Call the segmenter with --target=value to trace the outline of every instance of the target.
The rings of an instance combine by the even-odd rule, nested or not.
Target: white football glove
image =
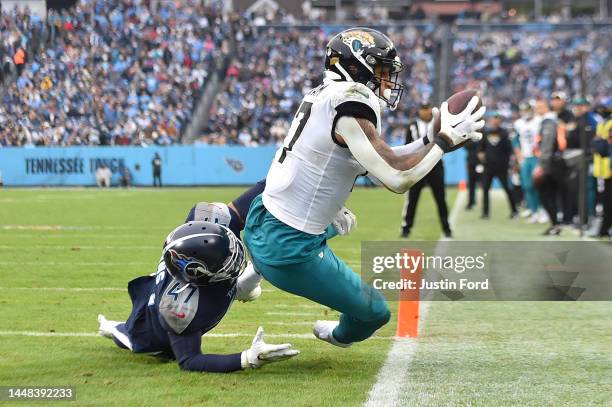
[[[241,357],[241,364],[243,369],[249,368],[258,368],[269,363],[281,361],[298,355],[300,351],[296,349],[292,349],[292,345],[287,343],[278,345],[266,344],[263,339],[264,333],[263,327],[260,326],[257,331],[250,348],[242,352]]]
[[[474,110],[479,100],[479,96],[474,96],[463,111],[457,114],[451,114],[448,110],[448,102],[443,102],[439,112],[433,112],[440,114],[441,122],[441,128],[438,135],[448,146],[442,150],[448,151],[464,143],[469,140],[477,141],[482,138],[482,134],[478,131],[484,127],[485,123],[482,119],[486,111],[486,106],[481,106],[476,112]]]
[[[335,229],[338,235],[347,235],[351,233],[355,229],[357,225],[357,220],[355,215],[347,208],[343,206],[337,213],[332,220],[332,225]]]

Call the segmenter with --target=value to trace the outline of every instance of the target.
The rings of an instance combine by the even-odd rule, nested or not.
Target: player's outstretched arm
[[[265,364],[283,360],[299,355],[299,350],[293,349],[291,344],[274,345],[265,343],[263,339],[263,328],[260,326],[250,348],[240,353],[222,355],[214,354],[201,354],[201,332],[197,331],[192,333],[179,335],[169,331],[172,349],[181,369],[187,371],[226,373],[251,368],[259,368]]]
[[[444,151],[436,143],[431,143],[411,153],[398,155],[384,141],[378,134],[377,130],[372,122],[367,119],[344,116],[337,121],[336,130],[338,138],[344,141],[357,161],[388,188],[397,193],[403,193],[427,174],[443,156]]]
[[[439,133],[434,136],[434,141],[413,152],[404,145],[395,151],[385,143],[372,122],[368,119],[344,116],[339,119],[336,126],[336,135],[339,140],[344,141],[357,161],[391,190],[398,193],[403,193],[427,174],[441,158],[443,154],[460,147],[467,141],[472,139],[477,140],[483,136],[478,132],[484,125],[483,117],[485,110],[484,106],[477,110],[478,97],[473,97],[464,110],[458,114],[451,114],[448,110],[448,103],[444,101],[439,112],[436,108],[435,115],[441,118],[441,128]]]
[[[414,153],[420,150],[426,146],[434,141],[435,137],[434,130],[434,126],[429,126],[428,133],[423,137],[415,140],[409,143],[402,145],[391,147],[394,153],[398,155],[404,155]],[[433,115],[432,122],[435,122],[438,117],[439,119],[440,112],[438,108],[434,107],[433,110]]]
[[[416,152],[420,150],[432,142],[433,138],[433,134],[429,134],[424,137],[418,139],[407,144],[391,147],[391,148],[396,155],[402,155],[411,154]]]
[[[288,343],[278,345],[265,343],[264,338],[264,332],[263,327],[260,326],[257,331],[250,348],[241,353],[241,365],[243,369],[250,368],[259,368],[263,365],[288,359],[298,355],[300,351],[292,348],[292,345]]]

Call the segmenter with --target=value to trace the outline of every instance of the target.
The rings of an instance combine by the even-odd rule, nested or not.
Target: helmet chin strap
[[[337,73],[330,70],[325,70],[324,73],[324,80],[327,79],[335,81],[337,80],[341,80],[343,79],[341,75]]]
[[[344,78],[345,81],[350,82],[354,82],[354,81],[348,72],[341,66],[339,62],[333,65],[335,66]]]
[[[392,95],[392,93],[391,89],[386,89],[382,92],[382,96],[380,93],[380,90],[378,90],[379,97],[378,98],[381,109],[387,108],[387,107],[392,111],[393,111],[397,108],[398,104],[399,101],[397,99],[395,103],[391,104],[390,99]]]
[[[390,102],[391,93],[391,89],[385,89],[380,95],[380,85],[374,87],[373,91],[378,91],[379,95],[383,97],[378,97],[381,108],[389,107],[392,111],[396,109],[397,103],[391,105]],[[350,82],[355,82],[350,75],[339,63],[333,64],[340,73],[340,76],[336,73],[330,71],[326,71],[326,75],[331,79],[335,79],[334,76],[341,77],[343,76],[345,81]],[[370,83],[370,81],[367,86],[371,88]]]
[[[390,101],[392,92],[391,89],[385,89],[383,93],[383,97],[387,100],[387,104],[392,112],[393,111],[394,111],[397,107],[399,100],[396,100],[395,103],[391,104]]]

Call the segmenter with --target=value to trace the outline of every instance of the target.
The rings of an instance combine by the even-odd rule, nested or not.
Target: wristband
[[[446,139],[445,135],[439,135],[442,133],[439,133],[435,138],[435,139],[434,143],[438,145],[443,151],[445,153],[447,153],[451,148],[450,144],[449,143]]]

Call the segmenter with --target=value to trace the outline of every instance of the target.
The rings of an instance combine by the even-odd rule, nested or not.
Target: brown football
[[[449,112],[452,114],[457,114],[461,112],[466,107],[473,96],[479,96],[479,100],[475,110],[479,109],[483,105],[478,91],[473,89],[467,89],[454,94],[449,98],[447,99]],[[441,126],[441,122],[439,116],[434,122],[434,134],[438,134],[440,130]]]

